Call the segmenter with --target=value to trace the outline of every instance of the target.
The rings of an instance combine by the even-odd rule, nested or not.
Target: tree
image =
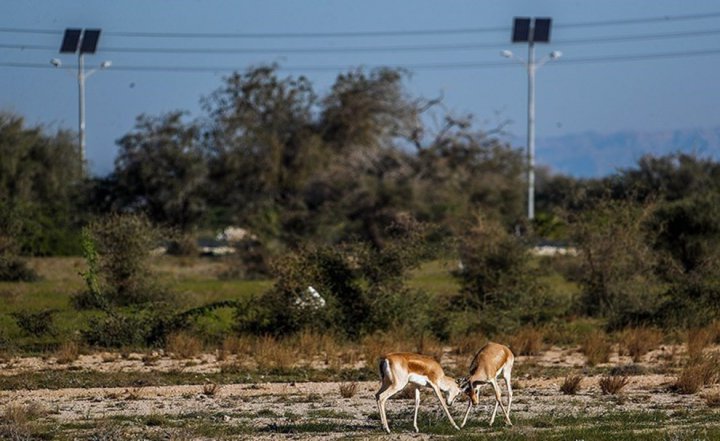
[[[120,200],[119,204],[124,210],[145,212],[154,222],[179,228],[184,231],[189,229],[201,219],[206,209],[204,193],[207,174],[207,164],[198,140],[199,129],[195,124],[182,122],[183,112],[173,112],[159,117],[139,116],[136,122],[135,130],[122,137],[118,142],[120,149],[115,162],[114,179],[116,197]]]
[[[77,238],[84,215],[77,205],[84,178],[77,147],[70,133],[62,130],[52,135],[46,135],[40,127],[26,128],[22,117],[2,112],[0,119],[0,203],[6,207],[3,213],[20,220],[18,234],[14,237],[22,253],[39,255],[76,253],[79,249]]]
[[[213,185],[210,195],[212,204],[225,210],[224,222],[239,224],[264,237],[279,237],[282,231],[284,209],[303,210],[302,203],[297,196],[315,167],[320,167],[327,160],[322,153],[318,139],[313,135],[312,124],[313,109],[316,99],[310,83],[305,77],[280,79],[274,66],[249,69],[245,74],[236,73],[225,79],[224,85],[202,101],[208,116],[205,139],[209,156],[210,178]]]

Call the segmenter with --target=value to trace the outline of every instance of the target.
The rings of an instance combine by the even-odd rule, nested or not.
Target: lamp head
[[[562,52],[560,51],[554,51],[549,54],[551,55],[549,55],[551,59],[555,60],[559,59],[562,55]]]
[[[508,58],[512,58],[513,57],[513,53],[509,50],[503,50],[502,52],[501,50],[501,55],[504,57]]]
[[[108,68],[112,65],[112,61],[108,60],[107,61],[103,61],[100,65],[101,70],[102,69],[106,69]]]
[[[55,67],[61,67],[62,65],[62,64],[61,60],[57,58],[54,58],[50,60],[50,63]]]

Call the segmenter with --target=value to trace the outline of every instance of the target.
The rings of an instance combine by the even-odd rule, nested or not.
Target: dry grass
[[[700,358],[706,348],[712,344],[716,337],[716,331],[712,326],[701,328],[694,328],[687,331],[686,338],[687,351],[690,359]]]
[[[294,346],[290,340],[279,340],[271,336],[264,336],[256,339],[254,343],[254,347],[253,351],[258,368],[262,370],[277,368],[289,368],[295,365],[297,361],[297,357]]]
[[[713,392],[715,393],[708,394],[704,396],[703,397],[708,407],[710,407],[715,408],[720,407],[720,392]]]
[[[631,356],[634,362],[640,361],[641,357],[659,346],[664,336],[660,330],[653,328],[639,327],[641,328],[631,328],[622,332],[620,336],[620,341],[621,355],[627,355]]]
[[[80,350],[78,343],[73,341],[67,341],[62,344],[58,349],[54,355],[58,364],[67,364],[71,363],[75,361],[79,358]]]
[[[432,357],[439,361],[442,359],[444,352],[443,344],[438,340],[434,337],[428,334],[423,333],[417,340],[415,346],[414,350],[418,353],[427,355]]]
[[[389,352],[410,351],[413,350],[407,346],[407,342],[403,342],[399,337],[393,337],[391,332],[387,333],[378,333],[380,332],[364,337],[361,341],[361,349],[366,366],[371,367],[375,367],[380,357]]]
[[[483,334],[467,334],[465,335],[457,336],[451,339],[449,343],[452,348],[454,353],[460,358],[468,358],[473,357],[476,352],[488,342],[488,340]]]
[[[580,389],[581,384],[583,379],[582,375],[575,374],[571,374],[566,376],[563,383],[560,387],[561,392],[566,395],[575,395]]]
[[[203,350],[203,345],[201,341],[195,337],[184,333],[178,333],[168,336],[165,346],[165,351],[171,354],[174,359],[188,359],[197,357]]]
[[[705,357],[688,361],[688,365],[681,371],[671,387],[675,391],[682,394],[693,394],[699,391],[703,386],[717,383],[720,379],[720,369],[717,358]]]
[[[202,394],[206,396],[213,397],[218,396],[223,386],[217,383],[211,382],[203,385],[202,392]]]
[[[543,330],[538,328],[528,326],[520,329],[513,335],[507,338],[508,344],[515,355],[538,355],[543,348],[544,332]]]
[[[586,361],[589,366],[594,366],[601,363],[605,363],[609,361],[610,356],[612,349],[612,345],[608,340],[607,336],[603,331],[597,330],[586,336],[581,346],[581,351],[586,357]]]
[[[10,404],[4,409],[3,416],[3,420],[8,423],[15,425],[23,425],[31,421],[46,415],[48,414],[47,409],[39,403],[35,402],[32,402],[24,405],[15,403]]]
[[[352,382],[348,383],[343,383],[339,386],[339,390],[341,397],[346,398],[351,398],[355,396],[357,392],[357,388],[358,386],[357,382]]]
[[[616,395],[622,392],[622,389],[629,384],[629,377],[622,375],[606,375],[600,379],[599,384],[601,391],[603,395]]]

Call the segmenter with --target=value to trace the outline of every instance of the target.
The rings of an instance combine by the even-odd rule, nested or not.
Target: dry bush
[[[715,392],[704,396],[703,397],[708,407],[714,407],[712,408],[720,407],[720,392]]]
[[[119,357],[119,354],[115,352],[105,352],[101,354],[101,359],[103,363],[111,363],[117,361]]]
[[[253,352],[258,368],[262,370],[274,368],[289,368],[295,365],[297,358],[293,344],[290,340],[278,340],[272,336],[266,335],[255,340]]]
[[[452,348],[454,353],[460,357],[471,357],[482,347],[489,341],[483,334],[464,334],[462,335],[453,337],[449,343]]]
[[[706,357],[690,362],[679,374],[671,388],[677,392],[683,394],[693,394],[700,390],[702,386],[714,384],[720,380],[720,369],[717,358]]]
[[[712,343],[715,338],[715,330],[709,326],[704,328],[694,328],[687,331],[686,340],[688,355],[690,359],[696,359],[701,357],[705,348],[706,348]]]
[[[14,403],[7,405],[3,413],[3,418],[5,422],[15,425],[23,425],[42,416],[47,415],[48,411],[44,406],[36,402],[31,402],[25,405]]]
[[[202,352],[203,348],[202,342],[197,338],[184,333],[176,333],[170,335],[167,339],[165,345],[165,351],[171,354],[174,359],[183,359],[194,358]]]
[[[629,377],[622,375],[606,375],[600,379],[599,384],[601,391],[603,395],[615,395],[621,393],[622,389],[629,383]]]
[[[66,364],[71,363],[75,361],[79,358],[80,349],[78,343],[73,341],[67,341],[62,344],[55,353],[55,357],[58,364]]]
[[[509,347],[510,347],[515,355],[538,355],[541,351],[543,347],[544,331],[538,328],[527,326],[520,329],[513,335],[508,338]]]
[[[439,361],[441,360],[444,353],[444,349],[441,342],[431,335],[423,333],[417,340],[414,350],[418,353],[430,356],[434,358]]]
[[[357,382],[352,382],[348,383],[342,383],[339,387],[339,389],[341,397],[346,398],[351,398],[356,395],[358,385]]]
[[[565,377],[562,385],[560,387],[560,391],[567,395],[575,395],[579,391],[581,383],[583,379],[582,375],[574,374],[570,374]]]
[[[627,355],[631,356],[634,362],[638,362],[640,358],[652,350],[658,347],[662,341],[663,335],[660,330],[653,328],[640,327],[627,329],[622,332],[620,336],[620,345],[621,355]]]
[[[204,384],[202,390],[202,394],[206,396],[213,397],[219,395],[220,390],[222,389],[222,385],[213,382],[209,382]]]
[[[328,333],[323,334],[306,330],[304,330],[295,336],[297,342],[296,347],[298,351],[298,355],[309,362],[316,356],[322,356],[326,364],[329,364],[331,360],[337,360],[342,350],[336,339],[332,334]]]
[[[582,343],[581,348],[582,353],[586,356],[588,366],[594,366],[601,363],[605,363],[609,361],[612,346],[604,332],[597,330],[586,336]]]
[[[387,353],[393,352],[408,351],[410,350],[407,345],[407,340],[404,340],[395,333],[392,332],[384,333],[377,332],[373,334],[365,337],[361,341],[361,350],[363,354],[366,366],[371,367],[377,366],[377,363],[380,357]]]

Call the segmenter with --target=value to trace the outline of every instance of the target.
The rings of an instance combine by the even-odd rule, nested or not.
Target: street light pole
[[[527,69],[528,71],[528,96],[527,149],[528,171],[527,175],[528,183],[528,219],[533,220],[535,216],[534,198],[535,190],[535,175],[534,171],[535,167],[535,72],[536,70],[534,58],[534,43],[530,41],[529,45]]]
[[[535,42],[548,43],[550,31],[551,19],[547,18],[532,19],[528,18],[515,18],[512,39],[513,43],[528,42],[528,56],[527,61],[518,58],[509,50],[502,51],[501,55],[519,62],[524,65],[528,73],[527,126],[527,155],[528,169],[527,173],[528,189],[528,197],[527,212],[529,220],[533,220],[535,216],[535,206],[534,202],[535,188],[535,75],[537,70],[548,61],[557,59],[563,54],[558,51],[554,51],[537,62],[535,60]]]
[[[81,164],[85,164],[86,149],[85,130],[85,84],[84,61],[83,53],[79,53],[78,58],[78,77],[79,99],[79,149]]]
[[[78,106],[79,110],[78,121],[79,152],[81,169],[85,169],[86,152],[85,115],[85,80],[97,70],[95,69],[91,70],[86,73],[84,63],[84,53],[94,54],[96,50],[98,41],[101,31],[98,29],[66,29],[63,38],[60,49],[60,53],[77,53],[78,57],[78,71],[77,75],[78,89]],[[56,67],[62,67],[62,62],[59,58],[54,58],[49,62]],[[111,61],[105,61],[101,63],[100,68],[103,69],[110,67]]]

